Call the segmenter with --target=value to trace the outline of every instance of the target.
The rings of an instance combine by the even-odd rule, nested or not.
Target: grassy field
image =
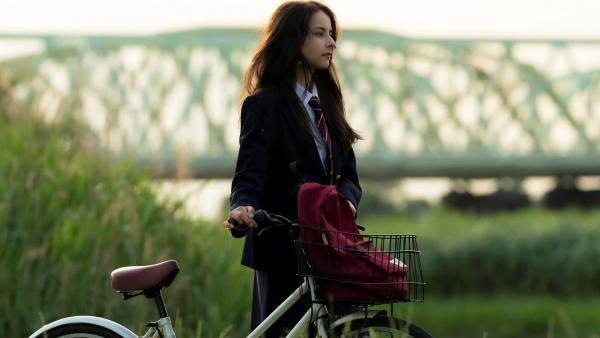
[[[72,120],[62,120],[46,123],[8,104],[0,104],[0,132],[3,142],[0,152],[0,323],[0,337],[26,337],[44,323],[66,316],[83,314],[109,317],[141,332],[148,321],[157,319],[153,305],[141,296],[124,303],[110,286],[109,273],[118,266],[150,264],[170,258],[179,260],[183,269],[174,286],[165,294],[177,327],[183,336],[217,337],[224,332],[232,336],[241,336],[249,317],[246,304],[250,302],[249,272],[239,266],[237,256],[241,243],[227,238],[225,233],[182,216],[180,202],[160,203],[148,183],[148,173],[141,172],[127,160],[113,160],[95,146],[94,139],[83,126]],[[0,103],[7,102],[0,96]]]
[[[476,338],[489,337],[506,338],[513,337],[546,338],[563,337],[567,338],[584,337],[600,337],[600,298],[561,298],[546,296],[529,296],[497,295],[486,296],[478,295],[465,295],[447,298],[437,295],[429,297],[423,303],[415,304],[401,304],[396,306],[395,313],[404,318],[412,318],[413,322],[425,328],[436,337]]]
[[[401,304],[396,307],[398,315],[413,318],[414,322],[426,328],[437,337],[600,337],[599,260],[600,212],[576,210],[551,211],[535,208],[509,213],[478,214],[457,212],[437,206],[420,213],[405,213],[393,215],[364,217],[359,220],[370,233],[415,233],[419,239],[425,277],[429,283],[425,302],[417,304]]]
[[[481,214],[465,213],[435,207],[419,215],[402,215],[371,217],[359,220],[367,227],[367,232],[404,232],[417,234],[422,254],[423,270],[430,283],[430,291],[441,294],[486,293],[554,294],[565,296],[578,296],[584,294],[597,294],[600,284],[600,226],[600,211],[565,210],[555,211],[533,208],[510,213]]]

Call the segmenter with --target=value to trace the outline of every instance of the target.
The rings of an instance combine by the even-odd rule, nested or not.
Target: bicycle
[[[291,221],[282,216],[268,213],[259,209],[255,214],[255,219],[260,226],[260,232],[279,227],[289,228],[298,256],[298,275],[303,278],[303,283],[267,317],[247,338],[259,338],[279,318],[296,303],[306,299],[310,304],[309,309],[287,334],[286,338],[300,337],[308,331],[310,326],[319,338],[361,338],[394,337],[433,338],[430,334],[418,326],[402,319],[387,315],[387,311],[367,309],[372,305],[389,303],[393,312],[393,302],[423,301],[424,284],[420,268],[419,253],[415,235],[361,235],[362,242],[368,242],[369,247],[379,247],[377,253],[394,258],[389,265],[410,269],[406,275],[410,278],[385,283],[371,282],[362,283],[351,280],[335,279],[316,272],[310,261],[311,245],[324,246],[309,239],[313,233],[323,237],[323,230],[310,228]],[[121,267],[111,272],[111,284],[126,300],[141,295],[154,300],[159,314],[159,320],[147,324],[149,328],[142,338],[160,337],[165,338],[176,338],[173,327],[160,291],[169,286],[174,280],[179,271],[179,266],[176,260],[168,260],[154,265]],[[74,316],[57,320],[44,326],[32,334],[29,338],[140,338],[136,334],[121,324],[105,318],[90,316]],[[361,306],[363,310],[344,315],[338,318],[331,310],[333,303],[324,296],[325,285],[341,287],[347,286],[370,287],[392,291],[383,300],[367,299],[352,299],[337,303]],[[325,234],[331,239],[357,235],[339,232]],[[362,249],[356,251],[360,257],[367,257],[375,252]],[[408,268],[404,262],[408,262]]]

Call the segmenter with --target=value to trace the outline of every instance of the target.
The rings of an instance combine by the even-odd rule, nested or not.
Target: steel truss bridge
[[[349,121],[366,139],[356,144],[360,175],[364,177],[445,177],[462,178],[549,175],[599,175],[600,169],[600,40],[464,40],[414,39],[378,31],[348,31],[342,32],[335,58],[340,75]],[[0,34],[0,43],[22,44],[28,48],[23,54],[0,60],[0,74],[11,81],[15,97],[35,112],[50,120],[66,116],[75,116],[87,122],[101,144],[118,155],[133,155],[141,164],[157,166],[160,177],[175,177],[184,172],[197,178],[230,178],[233,171],[239,130],[240,91],[243,73],[258,42],[259,31],[247,29],[201,29],[147,36],[68,36]]]

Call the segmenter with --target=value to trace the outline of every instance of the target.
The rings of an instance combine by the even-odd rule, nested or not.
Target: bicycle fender
[[[124,326],[120,324],[105,318],[92,316],[73,316],[60,319],[45,325],[28,337],[30,338],[34,338],[39,336],[45,332],[54,328],[69,324],[81,323],[84,324],[91,324],[97,326],[103,327],[112,331],[116,333],[125,338],[140,338],[136,334],[131,331]]]
[[[363,319],[371,319],[379,315],[385,315],[386,313],[385,311],[377,310],[368,310],[365,318],[365,312],[361,311],[352,313],[344,316],[336,320],[332,323],[331,327],[334,328],[338,326],[342,326],[354,320]]]

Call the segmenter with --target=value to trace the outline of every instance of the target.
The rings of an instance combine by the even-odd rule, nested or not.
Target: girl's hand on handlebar
[[[251,206],[240,206],[230,211],[229,218],[225,221],[223,225],[227,230],[236,229],[241,230],[245,230],[248,228],[257,228],[257,223],[253,220],[255,209]]]

